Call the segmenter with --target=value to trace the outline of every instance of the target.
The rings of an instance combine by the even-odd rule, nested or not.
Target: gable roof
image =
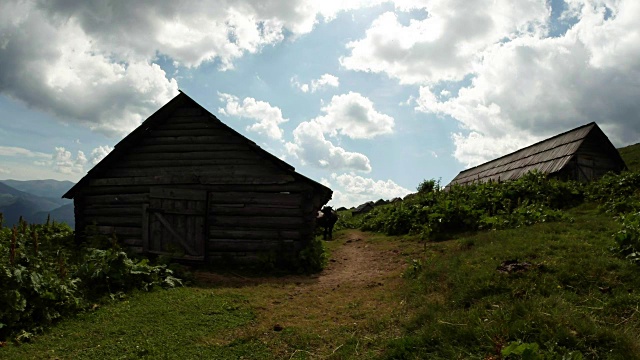
[[[464,184],[476,181],[481,182],[516,179],[533,170],[548,174],[554,173],[564,168],[574,156],[587,137],[592,136],[597,138],[603,150],[616,162],[620,163],[622,168],[627,168],[618,152],[595,122],[587,124],[557,135],[496,159],[466,170],[462,171],[452,180],[448,186],[455,184]]]
[[[178,108],[187,104],[198,108],[202,110],[209,121],[216,122],[216,125],[220,126],[239,138],[245,141],[245,144],[272,162],[284,171],[289,173],[295,177],[308,183],[318,190],[327,192],[331,194],[332,190],[325,186],[301,174],[295,172],[295,168],[284,161],[263,149],[255,143],[222,122],[214,115],[179,89],[179,94],[145,120],[140,126],[135,129],[114,146],[114,149],[88,172],[84,177],[62,196],[64,198],[72,199],[78,190],[86,185],[92,179],[97,177],[126,154],[129,150],[139,143],[141,138],[150,133],[151,130],[160,124]]]

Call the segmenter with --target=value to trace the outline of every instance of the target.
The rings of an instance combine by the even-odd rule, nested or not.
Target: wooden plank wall
[[[208,191],[207,230],[207,249],[210,256],[245,255],[284,246],[296,248],[313,234],[314,205],[311,184],[295,179],[290,173],[266,160],[263,154],[254,150],[242,139],[214,121],[209,121],[200,108],[180,108],[163,124],[156,127],[99,177],[94,177],[76,198],[76,220],[81,228],[94,223],[102,233],[109,234],[115,232],[124,244],[139,252],[143,252],[143,204],[149,204],[149,192],[152,187],[202,189]]]
[[[594,136],[589,136],[580,147],[576,155],[576,165],[584,170],[579,173],[582,175],[586,172],[586,174],[593,177],[591,180],[596,179],[611,171],[619,171],[618,165],[610,155],[603,151],[602,140],[604,140]]]

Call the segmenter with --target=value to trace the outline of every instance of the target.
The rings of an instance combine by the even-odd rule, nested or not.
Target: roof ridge
[[[485,165],[489,163],[495,162],[506,157],[510,156],[528,149],[540,144],[547,142],[570,133],[592,125],[598,126],[594,121],[589,123],[570,130],[564,132],[543,140],[537,142],[525,147],[491,160],[461,171],[460,174],[477,168],[481,166]],[[526,157],[520,158],[522,159],[548,151],[556,148],[560,146],[572,143],[578,141],[586,139],[586,134],[584,137],[565,143],[561,144],[545,150],[534,153]]]

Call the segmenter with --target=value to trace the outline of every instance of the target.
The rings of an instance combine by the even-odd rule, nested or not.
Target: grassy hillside
[[[619,258],[607,249],[614,245],[612,235],[619,227],[612,218],[601,213],[593,206],[582,206],[568,212],[573,222],[539,224],[527,228],[479,233],[449,241],[427,244],[425,257],[416,261],[407,274],[410,278],[409,301],[415,313],[407,325],[405,334],[389,344],[385,359],[455,359],[468,358],[501,359],[513,348],[528,349],[539,357],[525,357],[512,352],[508,359],[580,359],[585,358],[640,359],[640,320],[638,312],[640,301],[640,277],[637,265]]]
[[[44,358],[72,359],[146,358],[357,359],[640,359],[640,278],[637,266],[607,250],[613,245],[612,235],[619,227],[613,219],[589,204],[568,211],[572,222],[544,223],[524,228],[481,232],[459,236],[448,241],[424,243],[415,236],[395,237],[369,233],[358,233],[356,238],[343,236],[344,230],[332,244],[332,264],[344,266],[313,277],[251,279],[248,274],[212,275],[213,283],[201,283],[175,290],[137,294],[95,308],[77,317],[68,319],[27,343],[21,345],[9,344],[0,350],[0,358],[21,359]],[[352,246],[360,253],[353,264],[361,264],[368,251],[378,254],[375,265],[405,264],[402,278],[396,273],[381,274],[378,267],[352,270],[342,249]],[[373,277],[370,281],[353,284],[350,280],[364,275]],[[342,272],[348,274],[342,283],[332,282]],[[522,350],[534,353],[522,356],[515,353]]]
[[[640,143],[636,144],[625,147],[618,149],[623,159],[626,163],[630,171],[640,171]]]

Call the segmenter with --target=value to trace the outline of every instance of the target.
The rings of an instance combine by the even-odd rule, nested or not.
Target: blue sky
[[[407,195],[424,179],[441,178],[445,185],[460,171],[571,128],[596,120],[617,147],[639,142],[640,127],[640,26],[635,18],[640,12],[640,2],[625,0],[511,0],[285,1],[202,1],[186,6],[167,1],[139,2],[134,5],[98,0],[78,2],[56,1],[4,1],[0,11],[0,179],[60,179],[76,181],[109,152],[116,143],[181,90],[229,125],[308,176],[334,189],[334,205],[354,206],[365,201]]]

